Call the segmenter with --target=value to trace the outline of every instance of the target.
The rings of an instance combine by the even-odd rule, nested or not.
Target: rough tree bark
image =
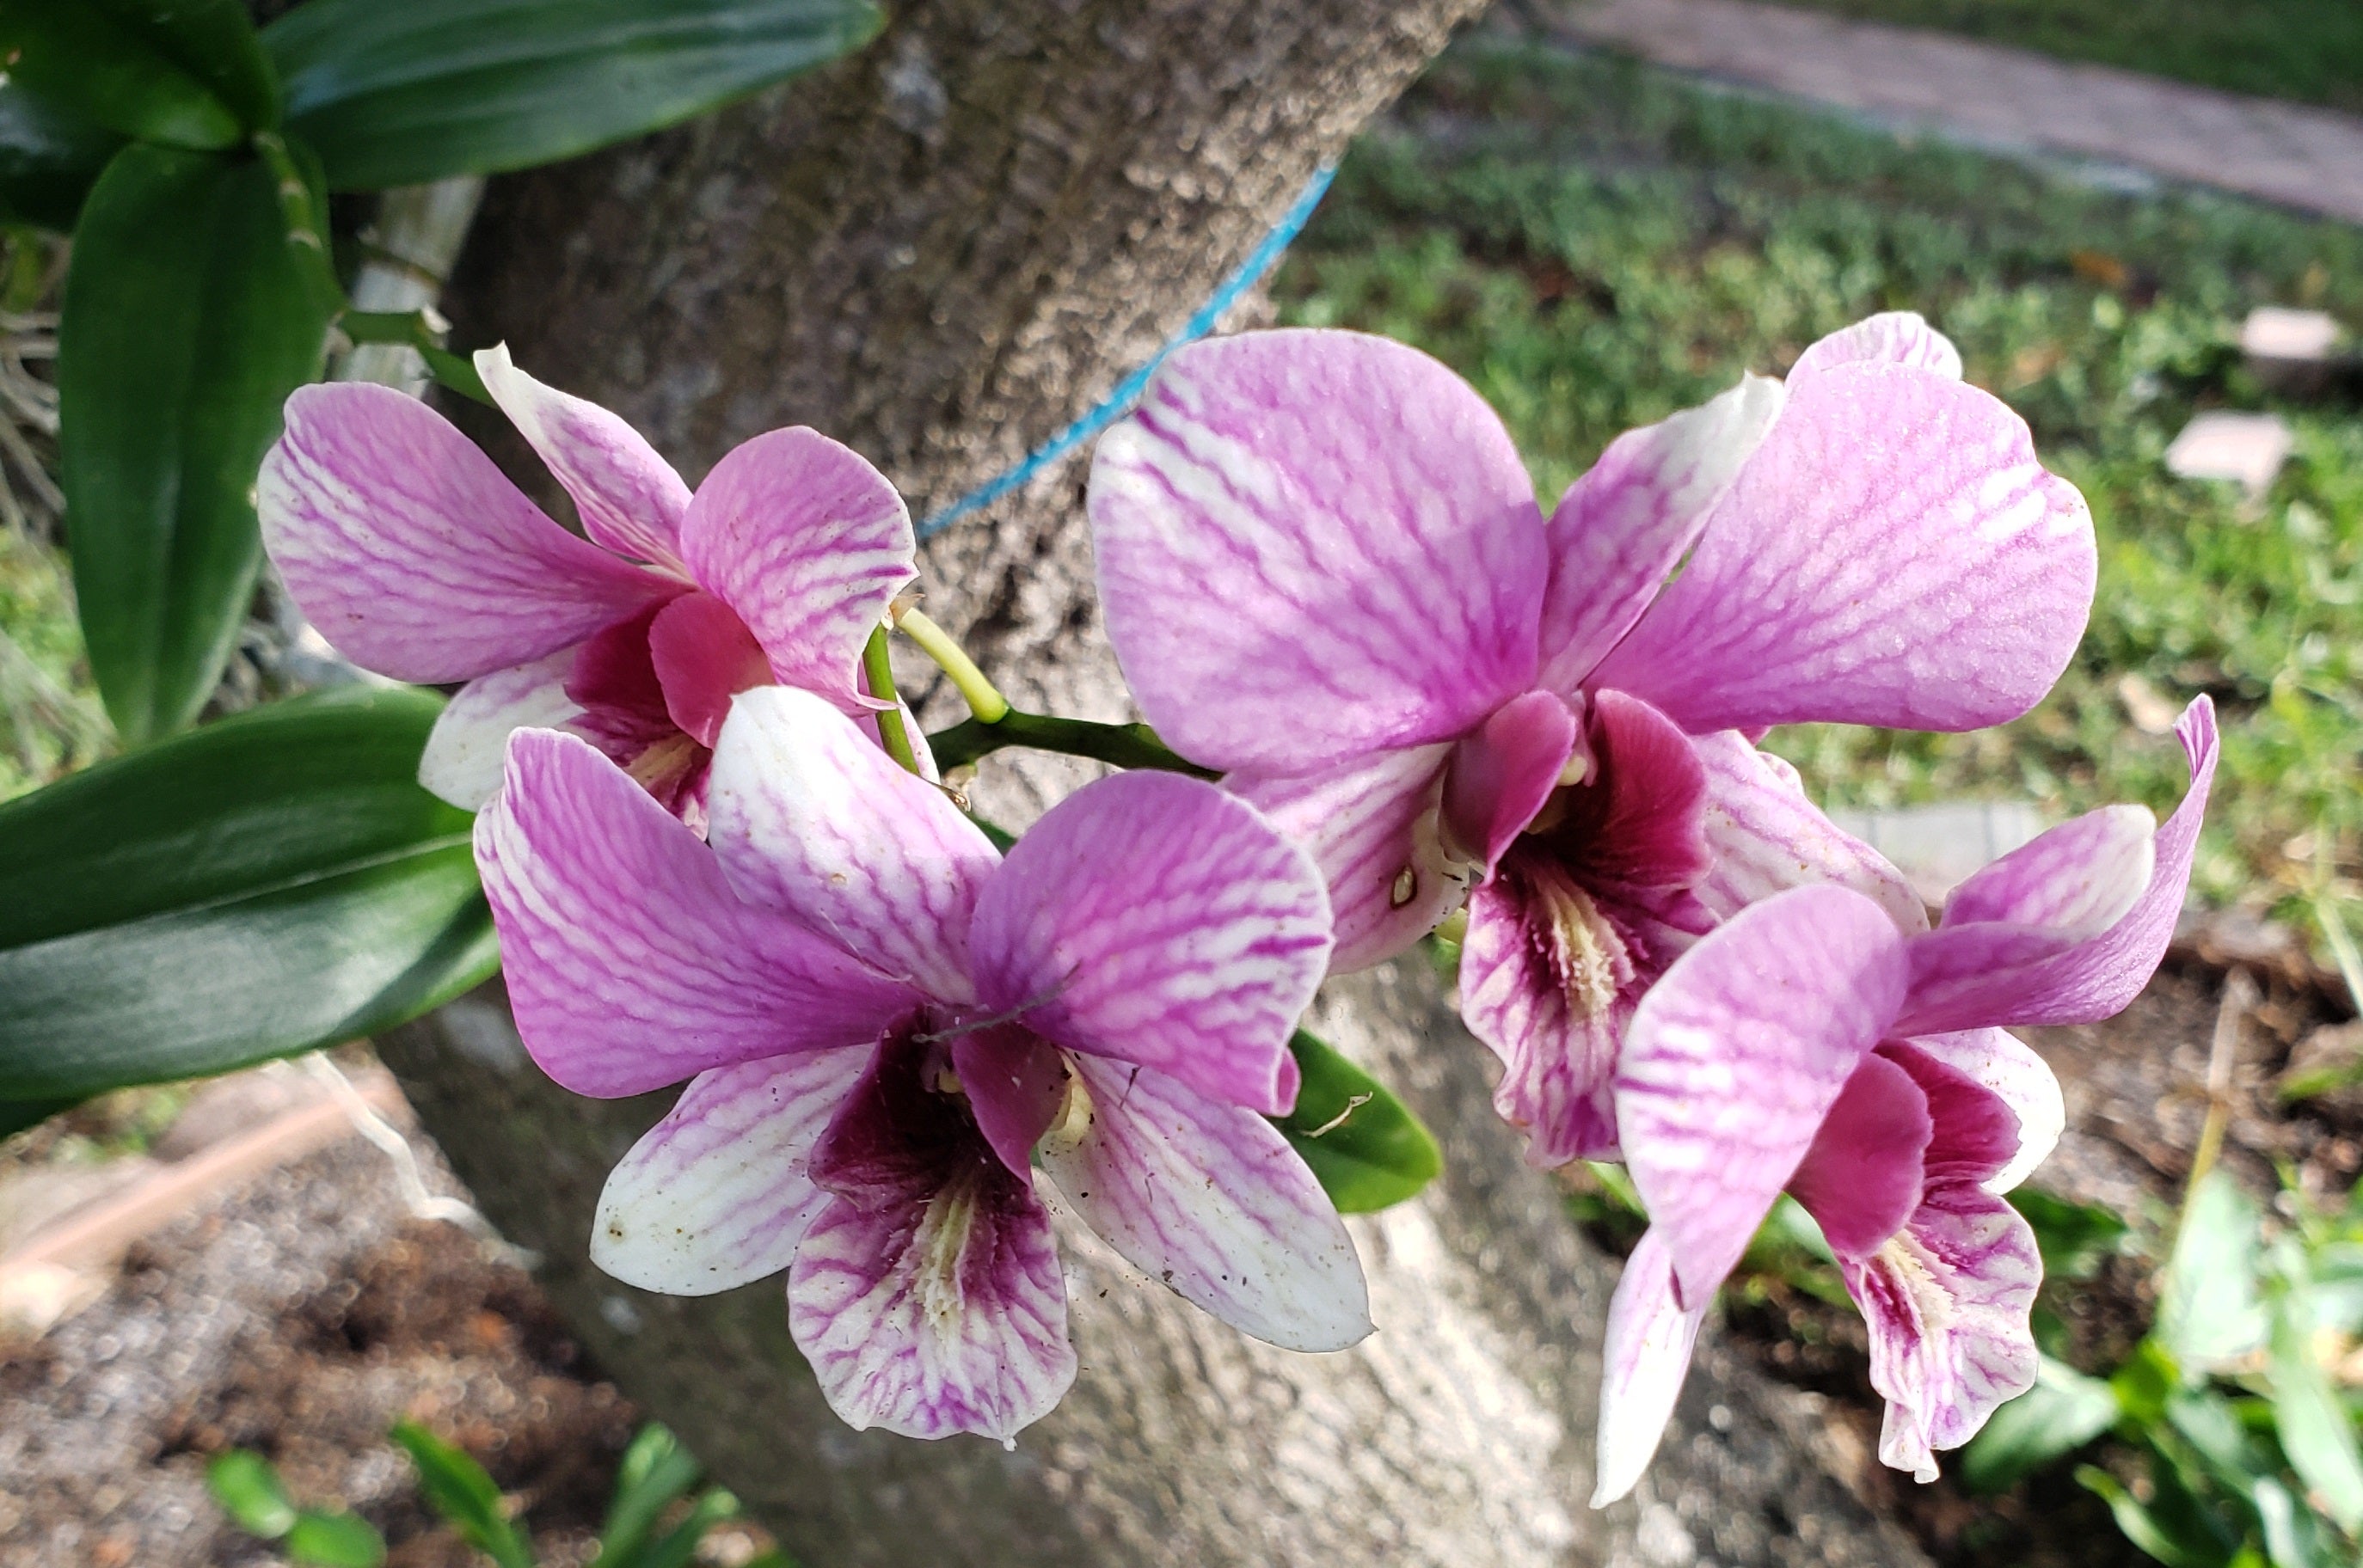
[[[518,1048],[494,987],[382,1043],[429,1127],[505,1233],[545,1256],[544,1282],[606,1368],[683,1438],[803,1559],[819,1564],[1449,1564],[1916,1563],[1920,1554],[1833,1479],[1803,1397],[1764,1386],[1712,1344],[1640,1499],[1599,1516],[1585,1510],[1601,1319],[1614,1274],[1492,1116],[1481,1057],[1414,958],[1328,990],[1315,1023],[1397,1084],[1448,1145],[1448,1175],[1427,1196],[1357,1227],[1381,1331],[1355,1352],[1301,1357],[1246,1341],[1143,1281],[1068,1226],[1079,1381],[1066,1402],[1008,1451],[978,1440],[928,1445],[846,1429],[830,1416],[788,1337],[777,1282],[701,1301],[650,1297],[601,1276],[583,1258],[592,1204],[606,1170],[662,1103],[581,1101],[547,1085]],[[494,183],[447,304],[467,343],[505,337],[535,373],[621,410],[693,478],[733,443],[775,425],[808,421],[863,449],[927,513],[1017,458],[1142,362],[1258,241],[1314,171],[1437,50],[1476,0],[915,0],[867,55],[738,111],[602,157]],[[926,551],[930,605],[1023,698],[1097,717],[1127,714],[1093,604],[1073,464],[955,527]],[[1071,776],[1054,764],[993,760],[979,786],[995,813],[1021,822]]]

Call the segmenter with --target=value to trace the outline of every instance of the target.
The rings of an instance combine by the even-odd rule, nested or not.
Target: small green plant
[[[689,1496],[703,1473],[698,1463],[660,1423],[642,1426],[623,1457],[593,1568],[685,1568],[710,1530],[740,1512],[737,1497],[718,1486]],[[317,1568],[376,1568],[387,1555],[384,1541],[372,1526],[348,1511],[298,1508],[269,1460],[251,1451],[232,1449],[208,1464],[207,1485],[235,1523],[253,1535],[279,1542],[291,1562]],[[468,1543],[499,1568],[536,1568],[529,1534],[504,1510],[499,1486],[471,1456],[413,1421],[394,1427],[389,1436],[412,1458],[425,1499]],[[749,1560],[744,1568],[793,1568],[784,1553],[772,1548]]]
[[[1964,1476],[1974,1488],[2000,1489],[2113,1433],[2123,1446],[2111,1464],[2080,1463],[2076,1480],[2103,1498],[2128,1540],[2169,1568],[2330,1568],[2357,1562],[2363,1533],[2363,1455],[2357,1435],[2363,1399],[2340,1374],[2363,1337],[2363,1188],[2335,1212],[2322,1212],[2291,1191],[2291,1221],[2269,1234],[2260,1208],[2220,1170],[2194,1183],[2161,1275],[2154,1329],[2105,1379],[2046,1357],[2036,1387],[2002,1409],[1964,1452]]]

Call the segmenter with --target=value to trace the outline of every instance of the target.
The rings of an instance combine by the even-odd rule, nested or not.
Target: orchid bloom
[[[666,1294],[706,1295],[786,1269],[791,1331],[835,1410],[851,1424],[926,1438],[968,1430],[1006,1441],[1057,1403],[1076,1371],[1042,1176],[1130,1263],[1243,1331],[1294,1350],[1337,1350],[1369,1332],[1366,1290],[1350,1239],[1314,1175],[1265,1116],[1291,1108],[1299,1078],[1287,1039],[1325,972],[1329,914],[1318,871],[1250,807],[1209,784],[1171,774],[1129,773],[1088,785],[1050,811],[1004,858],[940,790],[901,769],[816,695],[777,686],[740,695],[714,755],[709,845],[571,734],[527,730],[511,739],[504,789],[478,821],[477,849],[521,1038],[556,1082],[589,1096],[630,1096],[688,1077],[682,1099],[611,1174],[597,1211],[591,1256],[616,1278]]]
[[[1426,354],[1383,339],[1339,331],[1270,331],[1203,343],[1173,354],[1132,416],[1101,440],[1087,492],[1109,634],[1145,717],[1178,753],[1215,770],[1309,849],[1326,875],[1337,922],[1337,968],[1366,967],[1430,931],[1473,880],[1460,976],[1463,1017],[1506,1065],[1495,1101],[1541,1165],[1614,1154],[1613,1064],[1633,1006],[1679,954],[1757,890],[1811,873],[1879,899],[1906,928],[1925,919],[1902,878],[1814,811],[1789,775],[1733,732],[1812,720],[1956,731],[2015,718],[2047,691],[2079,642],[2093,592],[2096,546],[2081,496],[2038,464],[2024,421],[1961,378],[1958,353],[1915,315],[1878,315],[1812,345],[1783,383],[1751,376],[1705,405],[1619,437],[1545,518],[1506,430],[1470,386]]]
[[[498,785],[506,735],[520,726],[563,727],[585,737],[693,827],[704,821],[711,750],[735,692],[777,681],[815,691],[849,713],[875,709],[860,680],[860,653],[895,593],[915,578],[915,537],[905,507],[890,483],[856,452],[805,427],[770,431],[727,454],[694,493],[646,441],[613,413],[537,382],[495,347],[474,359],[487,390],[573,500],[589,538],[574,536],[547,516],[449,422],[418,401],[366,382],[307,386],[288,400],[284,433],[262,463],[257,499],[265,543],[296,604],[334,647],[360,667],[401,681],[466,684],[442,713],[421,759],[420,783],[450,802],[475,810]]]
[[[1980,870],[1953,892],[1935,930],[1907,936],[1869,899],[1836,885],[1802,887],[1757,901],[1688,950],[1638,1006],[1615,1087],[1625,1159],[1653,1223],[1625,1266],[1609,1311],[1594,1506],[1624,1496],[1645,1469],[1674,1404],[1705,1309],[1784,1188],[1817,1220],[1870,1331],[1870,1380],[1887,1402],[1880,1458],[1925,1482],[1936,1474],[1934,1452],[1966,1443],[1997,1407],[2032,1386],[2038,1360],[2028,1320],[2041,1270],[2033,1231],[2002,1196],[2047,1155],[2065,1124],[2059,1088],[2043,1061],[2002,1026],[2091,1022],[2119,1011],[2139,993],[2160,960],[2180,910],[2217,755],[2213,705],[2200,698],[2178,726],[2193,774],[2185,800],[2162,827],[2140,806],[2109,807],[2067,823]]]

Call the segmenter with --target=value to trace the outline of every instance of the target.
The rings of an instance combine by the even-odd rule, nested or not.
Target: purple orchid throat
[[[1617,1151],[1614,1063],[1635,1006],[1687,946],[1754,898],[1802,879],[1833,882],[1875,898],[1907,930],[1925,921],[1893,868],[1822,819],[1788,772],[1735,733],[1806,720],[1958,731],[2014,719],[2047,692],[2081,638],[2097,561],[2089,512],[2073,486],[2041,469],[2024,421],[1961,377],[1953,346],[1913,315],[1875,316],[1810,347],[1783,383],[1750,376],[1712,403],[1619,437],[1546,517],[1503,425],[1466,381],[1416,349],[1350,332],[1277,330],[1206,342],[1178,351],[1097,450],[1087,494],[1109,634],[1146,718],[1181,755],[1214,769],[1311,852],[1330,889],[1339,970],[1382,962],[1429,932],[1473,884],[1460,971],[1463,1017],[1505,1064],[1495,1103],[1545,1165]]]
[[[2027,1317],[2041,1274],[2033,1231],[2002,1197],[2047,1154],[2065,1123],[2059,1088],[2047,1066],[2004,1026],[2091,1022],[2115,1013],[2136,998],[2160,961],[2182,904],[2217,755],[2213,706],[2201,697],[2178,726],[2192,773],[2186,798],[2162,826],[2140,807],[2109,807],[2067,823],[1981,870],[1953,893],[1936,929],[1909,933],[1870,899],[1840,885],[1804,886],[1775,893],[1728,919],[1677,959],[1636,1010],[1614,1086],[1625,1156],[1652,1220],[1612,1304],[1600,1429],[1597,1505],[1626,1494],[1643,1472],[1670,1415],[1705,1308],[1781,1192],[1792,1194],[1817,1220],[1871,1330],[1871,1379],[1888,1404],[1880,1457],[1925,1481],[1936,1474],[1935,1452],[1967,1442],[1997,1406],[2032,1386],[2037,1360]]]
[[[1054,1406],[1074,1375],[1062,1277],[1042,1182],[1135,1266],[1243,1331],[1292,1349],[1341,1349],[1369,1331],[1367,1293],[1349,1237],[1310,1170],[1266,1118],[1293,1105],[1298,1074],[1286,1041],[1327,966],[1330,912],[1317,869],[1249,806],[1208,784],[1170,774],[1126,774],[1086,786],[1048,812],[1004,858],[938,789],[902,769],[823,696],[776,685],[738,695],[714,746],[706,843],[575,735],[527,729],[511,738],[504,786],[478,820],[477,851],[522,1039],[554,1080],[586,1095],[627,1096],[688,1078],[681,1101],[610,1176],[595,1221],[592,1257],[615,1276],[655,1291],[704,1295],[785,1270],[791,1329],[835,1409],[849,1422],[926,1438],[971,1431],[1005,1440]]]
[[[851,714],[873,709],[859,676],[860,651],[894,595],[916,575],[909,515],[891,484],[857,453],[806,428],[770,431],[727,454],[694,493],[647,442],[614,414],[535,381],[496,347],[475,356],[486,388],[572,499],[588,538],[573,536],[540,511],[449,423],[423,404],[383,387],[341,382],[302,388],[288,400],[285,432],[262,463],[257,499],[265,543],[296,604],[338,651],[362,668],[405,681],[465,684],[440,717],[421,762],[420,782],[452,803],[478,809],[498,787],[506,736],[520,726],[568,729],[590,741],[682,819],[703,828],[712,748],[735,693],[777,681],[817,692]]]

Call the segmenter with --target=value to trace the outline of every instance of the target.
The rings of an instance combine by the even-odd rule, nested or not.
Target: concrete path
[[[1555,29],[1575,41],[1616,49],[1670,66],[1814,100],[1976,141],[2099,159],[2354,222],[2363,222],[2363,116],[2212,91],[2104,66],[2082,64],[1930,32],[1859,22],[1744,0],[1559,0],[1543,10]]]

